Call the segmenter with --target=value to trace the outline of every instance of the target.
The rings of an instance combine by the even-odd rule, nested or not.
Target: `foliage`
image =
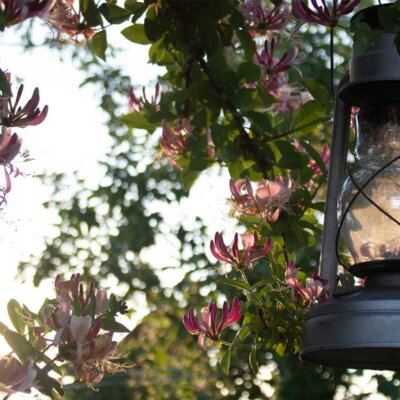
[[[120,351],[127,354],[133,366],[126,374],[107,377],[99,385],[102,389],[95,398],[163,398],[218,399],[228,395],[232,398],[262,398],[266,382],[278,399],[297,399],[306,391],[309,399],[333,398],[338,386],[348,388],[353,380],[347,371],[301,364],[298,358],[302,327],[308,308],[329,297],[329,283],[316,275],[321,237],[321,220],[329,156],[328,148],[333,108],[332,96],[333,85],[346,69],[344,61],[334,67],[333,49],[340,60],[349,60],[350,48],[340,41],[349,34],[346,19],[338,19],[352,11],[358,2],[354,0],[348,8],[329,9],[332,14],[318,21],[310,8],[297,1],[293,12],[289,3],[257,0],[190,1],[156,0],[137,1],[127,0],[124,5],[83,0],[75,8],[68,2],[57,0],[53,8],[40,10],[40,16],[56,29],[60,39],[87,45],[92,54],[76,50],[75,58],[88,76],[82,85],[95,85],[99,94],[99,105],[106,114],[112,146],[100,165],[106,178],[93,190],[77,179],[79,190],[71,196],[69,183],[60,175],[46,176],[45,181],[54,185],[54,194],[46,206],[58,209],[60,217],[57,236],[48,239],[43,254],[20,266],[21,272],[33,263],[35,284],[67,268],[79,270],[84,278],[98,282],[112,275],[126,285],[126,297],[144,296],[150,312],[124,340]],[[181,220],[167,227],[160,204],[177,204],[187,196],[200,175],[213,166],[229,171],[232,212],[242,232],[242,250],[237,234],[231,246],[226,246],[219,231],[211,243],[212,254],[229,266],[224,270],[211,264],[203,252],[211,239],[201,219],[189,232]],[[149,62],[163,68],[151,96],[130,88],[129,78],[117,67],[103,63],[118,55],[108,42],[107,29],[108,25],[121,25],[121,33],[127,43],[149,46]],[[146,248],[156,248],[160,235],[175,235],[180,245],[176,256],[182,278],[174,288],[166,288],[154,268],[144,261],[143,253]],[[37,16],[30,8],[11,18],[5,0],[2,4],[0,21],[3,28]],[[356,19],[351,30],[368,41],[377,35],[375,31]],[[225,296],[231,302],[235,296],[241,301],[241,307],[228,314],[227,302],[218,320],[216,308]],[[66,385],[65,398],[91,398],[79,384]],[[13,348],[22,364],[26,359],[20,352],[23,347],[20,320],[14,317],[19,344]],[[185,332],[182,320],[184,314],[189,333],[200,336],[205,352],[195,348],[193,338]],[[382,377],[378,379],[379,387],[391,397],[398,391]],[[391,14],[384,12],[381,23],[388,32],[394,27]],[[0,78],[0,88],[3,95],[10,95],[4,73]],[[115,330],[115,320],[111,321],[106,330]],[[310,24],[300,27],[307,21],[329,27]],[[130,104],[130,113],[122,112]],[[397,3],[390,7],[398,12]]]

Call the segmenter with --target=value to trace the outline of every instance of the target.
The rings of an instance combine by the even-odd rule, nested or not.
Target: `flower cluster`
[[[19,23],[27,19],[38,16],[40,17],[50,10],[54,5],[56,0],[2,0],[0,3],[0,8],[2,12],[4,19],[4,26],[8,27]]]
[[[241,304],[235,296],[230,312],[228,302],[225,301],[222,308],[222,314],[219,321],[217,321],[218,308],[215,302],[211,302],[209,307],[203,307],[201,311],[196,317],[193,307],[191,306],[188,312],[183,316],[183,324],[188,332],[193,335],[198,335],[198,345],[206,349],[205,342],[205,337],[213,341],[219,341],[220,339],[222,330],[238,321],[241,317],[240,309]]]
[[[272,242],[269,237],[262,249],[258,251],[258,237],[257,233],[250,234],[250,233],[240,235],[243,247],[242,253],[239,250],[238,242],[239,240],[239,236],[236,232],[232,245],[228,248],[225,244],[222,235],[216,231],[215,239],[210,241],[210,248],[212,253],[215,258],[228,264],[230,264],[237,269],[248,268],[249,270],[253,270],[253,262],[267,255],[272,246]]]
[[[345,15],[351,13],[360,2],[362,0],[332,0],[332,7],[327,6],[326,0],[311,0],[312,8],[308,7],[302,0],[295,0],[293,7],[297,15],[306,22],[316,23],[322,25],[330,27],[335,27],[338,23],[340,18]]]
[[[37,375],[37,371],[32,359],[30,358],[23,364],[12,355],[8,355],[0,357],[0,384],[2,385],[1,390],[11,394],[18,391],[24,392],[31,388]]]
[[[278,103],[273,104],[272,109],[277,112],[289,112],[293,113],[309,101],[313,100],[312,95],[308,91],[302,90],[297,89],[289,85],[285,84],[277,89],[273,94],[278,101]]]
[[[287,174],[283,179],[276,176],[275,181],[263,180],[257,183],[255,191],[248,177],[235,182],[231,179],[230,184],[230,188],[232,196],[232,203],[235,210],[242,215],[259,215],[263,218],[267,219],[271,222],[275,222],[278,218],[282,209],[283,209],[290,199],[292,183],[290,178]],[[242,191],[246,188],[246,192]]]
[[[94,35],[95,31],[88,24],[83,17],[81,11],[74,8],[73,1],[65,0],[55,0],[54,6],[42,15],[42,19],[55,29],[56,29],[60,37],[64,34],[68,37],[76,41],[76,36],[81,35],[86,39],[88,39]]]
[[[286,72],[292,65],[297,57],[298,51],[297,47],[292,48],[289,52],[284,53],[280,59],[274,56],[275,50],[276,40],[274,37],[270,40],[266,40],[264,44],[264,49],[260,54],[256,53],[256,60],[259,64],[261,68],[261,75],[260,82],[265,91],[270,92],[276,91],[280,87],[287,83],[287,76]]]
[[[59,348],[59,355],[64,359],[72,362],[78,377],[90,387],[100,382],[106,372],[113,373],[124,371],[124,366],[110,361],[117,358],[116,351],[117,342],[112,340],[112,331],[102,330],[104,322],[113,318],[115,313],[125,311],[125,303],[118,303],[113,295],[108,298],[105,290],[96,289],[92,281],[85,292],[79,274],[73,274],[69,280],[65,281],[58,275],[55,282],[57,297],[56,301],[48,304],[43,310],[43,319],[47,327],[56,332],[51,342]]]
[[[179,124],[169,128],[165,120],[162,121],[162,136],[160,141],[160,145],[163,152],[169,161],[172,166],[179,168],[177,161],[183,154],[187,146],[189,136],[193,129],[193,127],[188,119],[183,119]]]
[[[0,166],[3,166],[5,178],[4,183],[0,188],[0,205],[6,202],[6,195],[11,191],[11,176],[16,176],[20,174],[20,170],[11,163],[20,152],[22,140],[17,133],[13,133],[11,128],[24,128],[28,126],[35,126],[43,122],[47,115],[48,111],[48,106],[44,106],[42,110],[39,107],[40,96],[38,88],[35,88],[31,97],[24,106],[19,106],[25,85],[20,85],[15,98],[7,96],[3,93],[0,96],[0,123],[1,127],[0,140]],[[10,75],[6,74],[7,79],[10,80]]]
[[[290,7],[285,1],[272,8],[268,8],[263,0],[248,0],[240,4],[239,8],[245,19],[246,28],[253,37],[260,35],[264,35],[268,32],[277,31],[284,29],[288,22],[290,15]]]
[[[129,92],[129,107],[132,112],[138,112],[142,111],[145,104],[150,105],[154,110],[158,111],[160,108],[159,104],[161,95],[159,82],[155,86],[155,92],[153,97],[152,95],[149,101],[146,95],[146,90],[144,86],[142,89],[142,96],[137,98],[132,87],[130,87]]]
[[[289,261],[285,275],[285,279],[287,284],[291,289],[291,298],[292,302],[296,302],[295,293],[296,292],[301,296],[305,303],[311,305],[316,302],[325,300],[329,297],[329,293],[325,288],[329,282],[322,278],[316,273],[313,274],[311,278],[307,278],[305,288],[297,276],[299,271],[295,268],[295,264],[293,261]]]

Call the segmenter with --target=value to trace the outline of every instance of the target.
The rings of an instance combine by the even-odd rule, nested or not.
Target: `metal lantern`
[[[388,5],[369,7],[353,17],[363,19],[371,27],[382,31],[372,46],[361,55],[352,59],[349,75],[342,79],[336,94],[330,165],[320,275],[331,283],[332,298],[311,308],[304,327],[301,357],[307,361],[325,365],[341,367],[400,370],[400,57],[394,46],[395,34],[383,32],[379,17],[380,10]],[[360,109],[355,118],[356,144],[354,165],[347,169],[348,139],[352,105]],[[337,286],[338,264],[355,276],[364,280],[364,285],[355,287]]]

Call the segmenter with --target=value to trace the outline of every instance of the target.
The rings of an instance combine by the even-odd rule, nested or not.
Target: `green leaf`
[[[183,187],[183,189],[187,192],[189,192],[192,186],[199,176],[200,172],[188,170],[186,169],[181,171],[181,180]]]
[[[37,375],[36,380],[38,383],[38,387],[40,387],[40,392],[54,399],[59,400],[64,394],[63,390],[60,383],[55,379],[51,377],[41,368],[37,367]],[[57,393],[60,395],[57,397],[53,397]]]
[[[225,375],[229,375],[230,368],[231,354],[231,350],[227,350],[229,351],[226,351],[222,358],[220,362],[220,365],[222,370]]]
[[[4,324],[5,323],[0,322],[0,335],[4,335],[4,333],[8,330],[10,329]]]
[[[130,330],[122,324],[116,321],[112,318],[110,317],[108,318],[104,318],[103,321],[102,329],[110,331],[119,332],[130,332]]]
[[[106,57],[105,52],[107,48],[107,35],[105,30],[103,30],[98,32],[93,36],[92,41],[92,50],[95,55],[105,61]]]
[[[24,321],[24,312],[22,308],[18,302],[14,299],[12,299],[8,302],[7,307],[7,309],[9,317],[12,323],[15,328],[20,334],[24,334],[26,325]]]
[[[240,65],[240,66],[237,72],[239,79],[243,79],[246,83],[251,83],[256,82],[259,80],[260,76],[260,67],[252,62],[245,62]]]
[[[222,279],[218,281],[218,283],[231,286],[236,288],[241,289],[248,291],[250,290],[249,286],[244,282],[239,280],[223,279]]]
[[[298,151],[293,145],[286,141],[282,140],[277,140],[274,144],[279,150],[281,154],[281,158],[277,161],[276,165],[282,168],[295,169],[299,169],[303,168],[307,166],[309,162],[309,158],[304,154]]]
[[[0,69],[0,90],[2,93],[2,97],[12,97],[12,93],[11,88],[6,75],[3,71],[3,70]]]
[[[292,130],[296,130],[300,132],[310,132],[314,130],[318,125],[322,123],[321,119],[326,117],[326,108],[324,104],[316,100],[312,100],[303,105],[297,112],[294,119]]]
[[[300,82],[310,93],[313,97],[314,99],[330,105],[332,102],[332,97],[329,91],[326,87],[326,86],[316,80],[312,78],[305,78],[300,81]]]
[[[248,31],[243,29],[238,31],[237,32],[239,39],[246,57],[247,61],[252,62],[255,52],[255,45],[252,38],[248,32]]]
[[[287,346],[283,343],[278,343],[275,347],[274,345],[274,350],[277,354],[278,356],[283,357],[285,353],[286,347]]]
[[[104,3],[98,8],[101,13],[109,23],[115,24],[119,24],[124,22],[129,18],[132,13],[133,12],[124,8],[123,8],[111,3]]]
[[[89,26],[94,27],[94,26],[103,25],[103,21],[100,13],[96,5],[94,0],[80,0],[79,5],[80,3],[80,9],[87,22]]]
[[[135,24],[121,31],[121,33],[124,37],[132,42],[143,45],[147,45],[152,43],[151,42],[146,35],[143,24]]]
[[[257,361],[257,351],[256,347],[252,347],[252,348],[249,355],[249,363],[254,374],[257,375],[259,370],[259,367]]]
[[[310,156],[317,164],[325,176],[326,174],[327,176],[327,169],[325,165],[325,164],[321,158],[320,154],[306,141],[301,139],[300,143]]]
[[[216,53],[219,47],[219,38],[217,33],[216,24],[212,23],[203,23],[199,30],[199,35],[200,41],[202,46],[206,52],[207,56],[210,57]]]
[[[154,131],[157,127],[149,122],[148,121],[145,114],[143,114],[139,112],[132,112],[121,117],[121,120],[131,128],[142,129],[150,131]]]
[[[4,331],[4,338],[8,344],[17,355],[23,363],[28,357],[35,359],[36,357],[36,352],[31,343],[26,340],[24,336],[16,332],[11,330]]]

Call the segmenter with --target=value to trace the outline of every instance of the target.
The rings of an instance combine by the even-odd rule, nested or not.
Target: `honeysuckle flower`
[[[29,18],[42,15],[51,9],[55,5],[55,0],[2,0],[0,3],[0,7],[4,17],[4,26],[11,26],[21,22]]]
[[[212,141],[211,130],[208,128],[206,128],[207,146],[208,153],[211,158],[215,158],[216,153],[215,150],[215,146],[213,140]]]
[[[218,341],[220,338],[222,330],[238,321],[241,317],[240,308],[241,304],[235,296],[233,301],[231,310],[229,312],[229,306],[227,301],[224,302],[219,322],[217,320],[218,309],[215,302],[211,302],[209,307],[203,307],[201,311],[196,317],[195,315],[193,307],[191,306],[188,312],[183,316],[183,323],[186,329],[190,334],[199,336],[198,341],[199,346],[205,348],[205,337],[213,341]]]
[[[274,56],[276,41],[273,36],[270,40],[266,40],[264,44],[264,49],[260,54],[256,53],[256,61],[260,64],[261,70],[261,84],[266,92],[271,92],[275,91],[287,82],[287,77],[286,72],[292,65],[297,56],[298,52],[297,47],[293,47],[289,52],[285,52],[280,59]]]
[[[13,166],[12,162],[19,153],[21,148],[22,140],[16,133],[12,133],[11,129],[4,126],[1,127],[0,142],[0,166],[3,166],[4,176],[4,184],[0,186],[0,205],[6,202],[6,195],[10,192],[11,188],[11,175],[17,176],[20,173],[18,169]]]
[[[70,319],[70,323],[69,327],[72,339],[76,341],[76,358],[75,362],[79,365],[82,361],[83,353],[83,345],[91,329],[92,325],[92,318],[89,316],[80,317],[78,316],[72,315]]]
[[[253,270],[253,262],[267,255],[272,246],[272,241],[269,237],[262,249],[258,251],[258,236],[256,232],[252,234],[250,233],[240,235],[242,243],[243,249],[240,253],[238,244],[239,240],[239,236],[236,232],[232,245],[228,247],[225,244],[222,236],[219,232],[215,232],[215,239],[210,241],[210,249],[215,258],[231,265],[238,269],[245,268],[247,267],[249,270]]]
[[[276,177],[275,181],[263,180],[257,183],[254,191],[252,185],[248,178],[239,180],[235,183],[231,178],[230,186],[232,197],[232,202],[235,210],[243,215],[259,215],[263,218],[267,219],[271,222],[275,222],[278,218],[282,209],[288,202],[290,198],[292,183],[288,174],[284,178]],[[243,188],[246,188],[247,193],[243,193]]]
[[[247,0],[240,4],[239,8],[245,19],[246,26],[249,32],[253,37],[259,35],[264,35],[268,32],[277,31],[284,29],[288,22],[290,14],[290,6],[285,2],[282,3],[272,8],[268,8],[263,0]]]
[[[108,307],[108,302],[107,291],[103,289],[97,289],[96,296],[96,314],[101,314],[105,313]]]
[[[272,93],[278,101],[278,103],[273,104],[272,109],[278,112],[293,112],[299,109],[303,105],[314,98],[312,96],[308,91],[301,90],[294,88],[289,85],[283,85],[276,90],[276,92]]]
[[[295,0],[293,6],[294,9],[299,18],[306,22],[316,23],[322,25],[330,27],[335,27],[338,23],[341,17],[352,12],[361,0],[333,0],[331,7],[328,6],[326,0],[311,0],[312,8],[308,7],[302,0]]]
[[[329,295],[325,288],[328,283],[325,279],[321,278],[317,273],[314,273],[311,278],[307,278],[305,287],[297,277],[298,271],[295,267],[294,261],[290,260],[288,264],[287,269],[285,273],[285,279],[287,284],[291,289],[291,301],[296,302],[295,291],[301,296],[305,303],[311,304],[320,301],[318,300],[326,299]]]
[[[166,156],[171,165],[177,168],[180,168],[177,162],[178,158],[183,154],[187,146],[188,138],[192,131],[193,127],[188,119],[183,119],[179,124],[169,128],[165,119],[162,122],[162,136],[160,142],[160,144],[162,151]]]
[[[330,156],[330,151],[329,147],[325,144],[323,147],[321,154],[321,158],[327,170],[329,168]],[[311,160],[308,166],[313,170],[315,175],[322,175],[322,172],[315,160]]]
[[[69,301],[65,301],[58,305],[49,304],[44,308],[43,313],[43,318],[46,325],[57,332],[53,340],[53,344],[57,345],[60,343],[61,337],[68,325],[70,321],[71,308],[71,304]]]
[[[142,111],[145,104],[150,105],[154,110],[158,111],[160,108],[159,102],[161,97],[160,86],[158,82],[155,86],[155,92],[153,97],[152,95],[149,101],[146,95],[146,90],[143,85],[142,92],[142,97],[137,97],[134,92],[133,87],[130,87],[129,92],[129,107],[132,112],[138,112]]]
[[[23,107],[19,106],[19,104],[23,91],[25,85],[21,84],[17,92],[14,103],[11,98],[3,99],[0,106],[1,124],[7,127],[19,127],[23,128],[30,125],[34,126],[43,122],[47,115],[48,111],[48,105],[44,106],[42,111],[38,106],[40,100],[39,89],[35,88],[31,97]]]
[[[73,5],[73,1],[56,0],[54,6],[44,14],[42,15],[42,19],[55,28],[61,37],[64,33],[70,38],[76,41],[77,36],[82,35],[85,39],[89,39],[95,33],[94,29],[89,26],[83,17],[81,12],[76,10]]]
[[[29,357],[23,365],[14,357],[10,355],[0,357],[0,383],[6,387],[6,389],[10,394],[17,391],[24,392],[31,388],[37,375],[37,371],[34,364],[32,359]]]

